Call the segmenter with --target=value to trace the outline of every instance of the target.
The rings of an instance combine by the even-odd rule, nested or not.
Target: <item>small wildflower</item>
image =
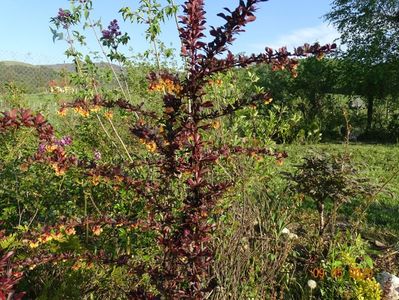
[[[57,111],[57,113],[58,115],[63,117],[66,116],[67,112],[67,109],[64,108]]]
[[[45,147],[46,151],[51,153],[52,152],[53,152],[58,148],[57,145],[53,144],[51,145],[46,145]]]
[[[316,55],[316,59],[319,60],[323,59],[325,55],[323,52],[321,52]]]
[[[331,277],[334,278],[338,278],[342,277],[343,273],[343,272],[342,268],[338,267],[337,268],[333,268],[331,271]]]
[[[100,151],[96,150],[94,152],[94,159],[98,161],[99,160],[101,160],[102,156]]]
[[[101,177],[97,175],[93,175],[91,181],[94,186],[97,186],[100,182]]]
[[[52,238],[56,241],[60,242],[63,241],[64,238],[61,232],[57,232],[59,233],[54,233],[52,234]]]
[[[79,114],[83,117],[88,117],[90,114],[91,113],[87,110],[81,107],[76,107],[75,106],[74,111]]]
[[[38,247],[39,245],[39,241],[35,242],[31,241],[29,244],[29,247],[33,249]]]
[[[104,116],[108,119],[112,119],[113,117],[113,113],[110,111],[108,111],[104,113]]]
[[[220,127],[220,122],[218,121],[213,121],[212,123],[212,127],[215,129],[219,129]]]
[[[41,235],[43,236],[38,239],[41,240],[42,243],[46,243],[51,241],[52,239],[53,241],[53,237],[49,234],[43,234],[45,235]]]
[[[103,43],[103,45],[110,46],[117,46],[115,45],[117,37],[121,35],[122,34],[121,31],[119,31],[120,28],[116,19],[115,19],[110,22],[110,23],[107,30],[103,30],[101,39]]]
[[[265,98],[263,102],[265,103],[263,104],[267,104],[266,105],[271,103],[273,100],[273,98]]]
[[[154,141],[150,141],[150,142],[146,144],[146,147],[149,152],[155,152],[157,148],[157,146],[155,142]]]
[[[90,109],[91,112],[96,112],[100,111],[101,107],[97,105],[96,105],[91,108]]]
[[[29,166],[29,164],[25,163],[24,163],[20,165],[20,169],[22,172],[26,172],[28,170]]]
[[[67,10],[60,8],[56,17],[52,19],[56,22],[56,24],[62,25],[64,29],[67,29],[74,21],[71,12],[68,10]]]
[[[310,289],[312,290],[316,288],[317,286],[317,285],[316,281],[312,280],[308,280],[307,284]]]
[[[70,268],[74,271],[76,271],[80,269],[81,268],[81,264],[78,262],[77,262]]]
[[[69,136],[65,136],[60,139],[61,140],[55,141],[55,144],[62,147],[72,144],[72,138]]]
[[[75,235],[76,233],[76,231],[74,227],[70,227],[65,229],[65,233],[70,236],[71,235]]]
[[[92,228],[92,231],[94,235],[98,236],[102,233],[103,229],[100,227],[102,226],[96,225]]]
[[[149,89],[150,91],[154,91],[163,92],[169,94],[173,94],[178,95],[181,93],[182,89],[181,85],[179,83],[175,82],[171,79],[167,78],[160,78],[159,80],[155,82],[150,84]]]
[[[46,145],[42,143],[40,145],[39,143],[38,151],[41,155],[42,154],[46,151]]]
[[[364,275],[361,269],[359,268],[354,267],[350,267],[349,272],[349,274],[351,278],[356,280],[363,279],[364,277]]]
[[[53,164],[52,166],[55,172],[56,176],[61,176],[65,175],[65,169],[61,167],[57,164]]]

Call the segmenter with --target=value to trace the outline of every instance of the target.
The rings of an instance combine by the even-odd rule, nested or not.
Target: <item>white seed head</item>
[[[313,290],[314,289],[318,286],[317,285],[316,281],[312,280],[308,280],[307,285],[308,283],[309,288]]]

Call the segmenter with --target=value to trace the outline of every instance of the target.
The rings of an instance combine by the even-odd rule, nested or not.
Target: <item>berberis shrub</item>
[[[235,55],[228,50],[236,38],[248,23],[255,21],[255,13],[262,0],[240,1],[237,8],[219,14],[225,23],[218,27],[211,27],[207,37],[204,0],[185,1],[178,26],[181,43],[181,54],[185,62],[185,71],[177,74],[164,69],[148,73],[149,89],[161,93],[162,110],[148,109],[121,96],[116,99],[100,89],[96,80],[76,82],[82,87],[93,91],[93,95],[83,93],[74,102],[63,104],[60,114],[73,110],[84,117],[96,116],[100,122],[99,111],[106,110],[105,117],[112,125],[112,117],[121,116],[125,120],[122,124],[128,124],[131,138],[128,145],[121,141],[129,159],[106,162],[100,155],[79,157],[70,139],[57,138],[53,128],[41,114],[22,109],[2,113],[0,120],[0,131],[2,135],[23,127],[36,128],[39,144],[36,154],[22,164],[25,169],[38,162],[48,164],[58,176],[83,176],[96,186],[100,183],[118,191],[136,204],[137,211],[129,210],[119,214],[106,208],[90,217],[63,218],[55,224],[42,226],[36,230],[22,231],[23,241],[16,247],[20,255],[9,264],[10,270],[30,269],[50,263],[60,268],[70,267],[74,270],[95,268],[112,270],[112,277],[117,271],[127,284],[117,283],[125,297],[136,299],[202,299],[216,287],[208,276],[215,256],[212,240],[216,222],[214,210],[222,196],[234,190],[235,180],[218,171],[232,157],[242,155],[253,157],[269,156],[281,161],[287,154],[264,147],[247,147],[231,144],[227,141],[215,143],[214,132],[220,119],[248,106],[270,101],[271,95],[263,90],[218,107],[206,96],[206,87],[215,75],[234,69],[262,63],[271,65],[274,70],[288,69],[295,75],[298,57],[310,55],[322,56],[336,46],[305,45],[289,53],[284,47],[276,51],[269,48],[257,55]],[[73,10],[61,10],[53,23],[79,39],[84,39],[70,28],[84,17],[90,23],[91,1],[79,1]],[[103,33],[101,42],[112,51],[111,60],[119,60],[118,45],[127,43],[129,38],[120,31],[115,19]],[[1,290],[5,297],[11,296],[13,284],[20,280],[21,274],[10,276],[2,271]],[[90,63],[90,58],[80,59],[72,46],[68,54],[74,56],[77,70],[86,70]],[[94,282],[87,286],[87,293],[92,293],[96,286]],[[116,241],[124,245],[117,250],[110,245]],[[135,145],[135,154],[131,155],[126,147]],[[10,255],[6,254],[3,260],[9,260]]]

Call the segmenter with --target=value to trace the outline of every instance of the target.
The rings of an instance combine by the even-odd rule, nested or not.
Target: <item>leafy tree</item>
[[[332,10],[324,17],[329,21],[336,26],[341,35],[342,43],[348,46],[347,54],[352,57],[367,63],[380,63],[388,60],[397,58],[399,54],[399,2],[396,0],[334,0],[332,3]]]
[[[336,26],[341,35],[341,42],[347,46],[345,53],[345,57],[352,59],[356,62],[350,62],[351,69],[346,80],[358,78],[355,82],[357,86],[353,89],[367,98],[367,130],[371,129],[373,120],[374,104],[374,99],[384,97],[393,91],[385,89],[386,83],[390,81],[389,73],[388,69],[392,67],[389,63],[397,64],[397,60],[399,56],[399,2],[396,0],[334,0],[332,3],[332,10],[324,17],[329,21]],[[361,77],[356,77],[353,72]]]

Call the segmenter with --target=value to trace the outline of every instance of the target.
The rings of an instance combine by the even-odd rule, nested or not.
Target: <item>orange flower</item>
[[[339,268],[333,268],[331,271],[331,277],[334,278],[338,278],[342,277],[343,273],[343,272],[342,268],[338,267]]]
[[[110,111],[106,111],[108,112],[105,112],[104,116],[108,119],[112,119],[113,117],[113,113]]]
[[[55,163],[53,164],[52,165],[52,166],[55,172],[56,176],[61,176],[65,175],[65,169],[59,166],[59,165]]]
[[[363,279],[364,277],[364,275],[362,269],[354,267],[350,267],[349,272],[349,274],[351,278],[356,280]]]
[[[97,175],[93,175],[92,178],[92,180],[91,181],[94,186],[97,186],[100,182],[101,177]]]
[[[314,268],[311,272],[312,276],[315,278],[323,279],[325,275],[325,272],[323,268]]]
[[[156,82],[152,83],[149,87],[149,90],[152,91],[164,92],[165,93],[179,95],[182,90],[182,88],[180,84],[176,83],[170,79],[168,78],[165,79],[161,78]]]
[[[103,229],[100,227],[102,226],[96,225],[94,227],[93,225],[92,231],[94,235],[98,236],[102,233]]]
[[[81,264],[78,262],[77,262],[70,268],[74,271],[76,271],[80,269],[81,268]]]
[[[20,169],[22,172],[26,172],[28,170],[29,166],[29,164],[25,163],[24,163],[20,165]]]
[[[70,236],[71,235],[75,235],[76,233],[76,231],[74,227],[69,227],[65,229],[65,233]]]

